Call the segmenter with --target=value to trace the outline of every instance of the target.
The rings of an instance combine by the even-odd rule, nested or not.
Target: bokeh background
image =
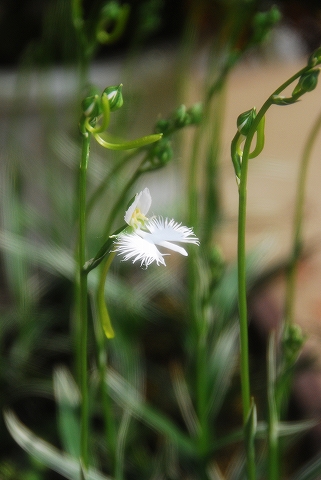
[[[63,8],[65,1],[41,0],[2,0],[0,7],[0,62],[3,67],[16,67],[28,44],[41,39],[45,29],[44,20],[48,12],[56,9]],[[153,6],[160,14],[148,41],[149,45],[152,43],[163,42],[169,43],[178,41],[182,33],[187,16],[193,11],[202,10],[202,14],[198,20],[201,32],[204,37],[213,35],[217,26],[220,22],[221,12],[228,6],[229,2],[210,0],[195,1],[191,0],[153,0]],[[259,3],[262,10],[268,9],[272,4],[278,5],[283,15],[282,25],[287,27],[299,36],[303,51],[309,52],[317,47],[320,41],[320,5],[318,0],[286,0],[274,2],[263,0]],[[100,60],[109,59],[111,53],[124,52],[131,45],[137,19],[137,12],[148,3],[141,0],[130,0],[126,3],[130,4],[134,13],[131,17],[125,33],[116,45],[111,47],[102,47],[97,56]],[[74,61],[72,49],[62,51],[61,40],[61,32],[56,31],[51,40],[52,48],[50,60],[54,62],[65,61],[68,57],[69,51],[69,61]],[[103,3],[99,0],[86,0],[84,6],[88,11],[97,8]]]

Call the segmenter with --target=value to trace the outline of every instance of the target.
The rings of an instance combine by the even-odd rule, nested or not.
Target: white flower
[[[124,219],[127,224],[131,226],[135,229],[139,228],[144,225],[145,221],[149,219],[145,216],[148,212],[150,208],[151,204],[151,196],[148,188],[146,188],[138,194],[137,193],[133,202],[125,213]]]
[[[136,195],[132,204],[125,213],[125,222],[134,229],[130,232],[125,232],[119,235],[115,243],[115,251],[120,255],[124,255],[123,260],[127,260],[132,259],[133,263],[140,261],[142,266],[146,267],[155,261],[159,265],[161,264],[166,265],[164,256],[169,254],[159,252],[158,246],[163,247],[181,254],[187,256],[188,254],[184,248],[175,243],[191,243],[199,245],[199,240],[194,234],[191,228],[185,227],[173,220],[165,219],[160,216],[149,219],[144,215],[149,211],[151,203],[151,196],[147,187],[143,191]]]

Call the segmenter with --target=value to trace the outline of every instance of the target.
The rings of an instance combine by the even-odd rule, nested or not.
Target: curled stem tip
[[[115,334],[113,328],[111,324],[111,320],[107,308],[105,298],[105,285],[106,277],[115,254],[113,251],[109,256],[102,270],[99,282],[97,294],[97,303],[99,320],[107,338],[110,339],[114,338]]]

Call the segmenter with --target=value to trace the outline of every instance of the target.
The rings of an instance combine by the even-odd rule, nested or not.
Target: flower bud
[[[286,327],[283,337],[283,346],[284,354],[288,364],[293,364],[297,358],[304,343],[306,339],[305,335],[301,330],[300,326],[294,324]]]
[[[187,115],[186,106],[184,105],[180,105],[173,113],[172,117],[174,122],[175,126],[180,128],[185,126],[189,124],[190,122],[190,118],[188,114]]]
[[[203,114],[203,104],[200,102],[198,102],[188,109],[187,113],[189,114],[190,118],[190,123],[195,125],[199,124],[202,120]]]
[[[173,156],[173,151],[169,140],[164,137],[155,144],[150,153],[142,164],[140,168],[140,173],[145,172],[144,173],[152,171],[161,168],[167,164],[171,160]]]
[[[312,91],[316,88],[320,71],[320,69],[318,68],[309,71],[301,76],[298,83],[294,89],[292,93],[293,98],[294,97],[298,97],[304,94],[305,93]]]
[[[121,8],[118,2],[116,1],[111,1],[109,2],[103,6],[100,12],[100,21],[104,20],[113,21],[117,20],[118,17],[121,10]]]
[[[211,278],[210,291],[213,291],[215,287],[221,279],[225,269],[226,263],[224,258],[223,253],[220,247],[216,245],[211,248],[209,252],[208,264],[210,268],[211,274]]]
[[[155,133],[163,133],[163,134],[167,133],[171,126],[171,122],[167,119],[160,119],[156,122],[155,129]]]
[[[256,117],[256,109],[254,106],[252,109],[245,112],[239,115],[237,119],[237,128],[240,133],[245,136],[247,136],[254,120]]]
[[[308,61],[308,66],[310,66],[312,68],[320,64],[321,62],[321,47],[318,47],[311,55]]]
[[[102,112],[100,96],[96,94],[95,95],[89,96],[85,98],[82,102],[81,107],[82,105],[82,111],[85,117],[94,118],[99,116]]]
[[[172,159],[173,155],[173,151],[170,143],[168,140],[164,139],[163,141],[160,141],[155,145],[154,156],[158,159],[160,167],[166,164]]]
[[[96,30],[96,38],[99,43],[108,44],[115,42],[122,34],[124,30],[129,15],[130,7],[126,3],[122,5],[117,1],[112,0],[107,2],[100,11],[99,18]]]
[[[112,112],[122,107],[123,103],[122,88],[122,84],[117,85],[119,86],[110,86],[106,88],[103,92],[103,95],[106,95],[109,101],[110,111]]]
[[[270,10],[266,12],[260,12],[255,15],[253,21],[253,30],[254,30],[251,42],[254,45],[262,43],[266,38],[275,24],[279,22],[281,18],[281,14],[279,10],[276,6],[272,6]]]

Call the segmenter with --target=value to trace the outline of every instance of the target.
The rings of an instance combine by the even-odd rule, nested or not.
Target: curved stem
[[[111,401],[108,390],[107,378],[108,374],[108,344],[106,341],[106,333],[101,316],[100,307],[99,292],[93,302],[97,309],[94,316],[94,321],[97,346],[97,360],[101,393],[102,403],[102,408],[107,446],[108,446],[111,470],[115,469],[117,464],[116,457],[116,443],[117,435],[115,421],[113,413]],[[103,301],[105,302],[104,288],[105,282],[105,278],[115,254],[112,254],[106,262],[100,276],[99,285],[98,289],[100,289],[103,283]],[[106,305],[105,308],[107,312]]]
[[[247,182],[248,164],[251,141],[247,136],[242,159],[241,174],[239,189],[238,231],[238,245],[237,249],[238,267],[238,294],[239,314],[240,336],[240,349],[241,363],[240,368],[242,396],[243,420],[244,431],[250,415],[251,403],[250,384],[249,361],[248,334],[247,296],[246,273],[246,219],[247,197]],[[255,480],[256,476],[254,443],[244,438],[246,447],[246,455],[248,480]]]
[[[85,129],[95,135],[104,132],[108,128],[110,121],[110,108],[109,101],[107,95],[103,94],[101,98],[101,104],[103,112],[102,115],[102,121],[100,125],[95,125],[94,127],[90,125],[90,119],[86,117],[85,124]]]
[[[104,423],[105,423],[106,440],[110,453],[111,468],[115,469],[117,465],[116,456],[116,440],[117,436],[115,423],[112,409],[111,400],[108,391],[107,381],[108,371],[108,359],[106,337],[110,339],[114,337],[114,331],[110,319],[105,300],[105,285],[106,277],[112,262],[115,256],[115,252],[112,251],[100,272],[97,296],[98,323],[97,328],[98,360],[98,365],[102,398]]]
[[[94,133],[94,137],[99,144],[105,148],[113,150],[124,150],[135,149],[156,142],[162,138],[162,134],[153,134],[146,136],[130,141],[123,141],[120,143],[112,143],[106,140],[100,135],[98,133]]]
[[[102,327],[105,333],[107,338],[110,339],[115,336],[108,311],[106,306],[105,297],[105,285],[106,277],[112,262],[115,256],[115,252],[110,253],[106,262],[101,271],[99,281],[97,295],[97,302],[99,318]]]
[[[247,297],[246,272],[246,220],[247,198],[247,186],[248,164],[250,156],[250,150],[253,137],[259,125],[267,111],[273,103],[273,97],[280,94],[283,90],[304,73],[310,67],[304,67],[285,82],[268,98],[261,108],[252,124],[250,131],[245,141],[242,159],[240,184],[239,185],[239,204],[238,227],[238,245],[237,250],[238,272],[238,294],[239,312],[240,334],[241,376],[242,392],[243,414],[244,427],[250,414],[251,402],[249,365],[248,332]],[[253,442],[247,442],[247,465],[248,479],[252,480],[256,479],[255,466],[254,446]]]

